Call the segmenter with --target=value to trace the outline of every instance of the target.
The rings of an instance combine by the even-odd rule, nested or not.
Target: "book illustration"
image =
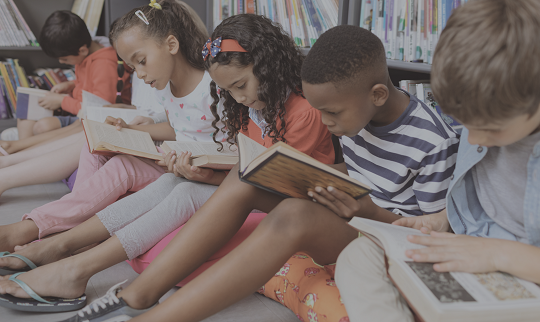
[[[424,263],[408,261],[407,264],[416,274],[429,289],[433,294],[441,303],[464,302],[477,302],[456,279],[448,272],[445,273],[437,272],[433,269],[433,263]]]
[[[478,282],[482,285],[498,299],[502,301],[509,300],[532,299],[537,298],[528,290],[513,276],[506,273],[496,272],[487,274],[484,273],[474,274]]]

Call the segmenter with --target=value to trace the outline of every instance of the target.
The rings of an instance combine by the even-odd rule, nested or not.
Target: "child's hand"
[[[103,105],[103,107],[121,108],[128,109],[136,109],[136,106],[127,104],[119,103],[113,103],[115,104],[111,104]]]
[[[392,224],[411,228],[419,230],[425,234],[430,234],[431,231],[448,232],[450,228],[445,209],[438,213],[427,215],[411,217],[404,217],[393,222]]]
[[[49,110],[55,110],[61,107],[61,104],[65,94],[60,94],[49,92],[43,97],[38,100],[38,104],[42,107]]]
[[[212,178],[215,172],[211,169],[197,167],[190,164],[190,158],[193,154],[190,152],[182,152],[178,157],[176,162],[173,167],[174,173],[176,176],[183,177],[189,180],[201,182],[205,183],[209,183]]]
[[[75,86],[75,85],[73,82],[69,81],[65,82],[62,82],[58,84],[53,86],[50,91],[50,92],[54,93],[63,94],[68,94],[72,91]]]
[[[129,125],[146,125],[153,124],[155,123],[153,119],[149,117],[145,117],[140,115],[138,116],[136,116],[130,123],[129,121]]]
[[[408,240],[413,243],[428,246],[426,248],[410,250],[406,250],[406,256],[417,262],[427,262],[436,263],[433,267],[435,271],[441,272],[456,271],[475,273],[493,272],[498,270],[496,260],[497,256],[501,255],[499,252],[505,240],[490,238],[473,237],[465,235],[459,235],[443,232],[437,232],[433,231],[430,236],[416,236],[412,235],[408,236]]]
[[[174,173],[174,165],[176,161],[177,157],[176,152],[174,150],[166,154],[162,153],[164,160],[165,161],[156,161],[156,164],[164,169],[166,173]]]
[[[350,218],[357,216],[371,219],[376,213],[378,208],[373,202],[369,195],[356,200],[346,193],[330,186],[326,189],[317,186],[314,191],[308,192],[308,195],[316,202],[328,208],[342,218]]]
[[[111,116],[108,116],[105,121],[104,123],[107,124],[116,126],[117,131],[118,130],[120,130],[123,128],[129,128],[129,125],[121,118],[115,118]]]

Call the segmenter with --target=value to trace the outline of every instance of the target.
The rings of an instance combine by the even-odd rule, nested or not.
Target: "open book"
[[[113,104],[96,95],[88,92],[84,90],[82,94],[83,98],[81,111],[83,112],[79,116],[83,118],[85,117],[90,120],[95,121],[102,123],[106,120],[107,116],[111,116],[117,118],[122,118],[126,123],[130,122],[137,116],[142,114],[136,109],[115,108],[109,107],[103,107],[104,105],[108,105]]]
[[[306,199],[310,199],[307,193],[314,190],[317,186],[324,187],[331,186],[349,194],[356,199],[366,195],[370,192],[370,188],[345,174],[305,154],[282,142],[278,142],[268,149],[243,134],[239,133],[237,139],[239,150],[239,174],[241,180],[263,189],[271,191],[284,197],[290,197]]]
[[[90,120],[82,120],[83,127],[91,154],[111,155],[120,154],[127,154],[154,160],[163,160],[162,154],[158,152],[153,142],[149,133],[141,131],[129,129],[122,129],[118,131],[115,126]]]
[[[424,246],[411,243],[406,239],[407,235],[423,235],[420,231],[413,229],[355,217],[348,223],[384,249],[388,263],[388,274],[411,307],[424,322],[480,321],[499,322],[508,321],[518,321],[523,322],[540,320],[540,287],[535,284],[501,272],[474,274],[458,272],[442,273],[434,271],[432,263],[418,263],[405,256],[405,250],[423,248]]]
[[[212,142],[196,142],[174,141],[165,141],[161,146],[164,152],[168,153],[173,150],[180,154],[180,152],[192,152],[191,164],[195,166],[220,170],[230,170],[234,165],[238,163],[238,152],[236,146],[229,147],[229,144],[223,144],[223,150],[218,152],[219,145]]]
[[[39,99],[43,97],[49,93],[49,91],[39,89],[22,87],[17,87],[17,100],[16,117],[19,119],[24,119],[37,121],[45,117],[49,117],[53,116],[53,111],[46,109],[42,107],[38,104]]]

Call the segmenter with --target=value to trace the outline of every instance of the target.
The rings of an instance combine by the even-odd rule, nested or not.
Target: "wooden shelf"
[[[0,51],[41,51],[41,47],[29,46],[20,47],[16,46],[0,46]]]
[[[431,72],[431,66],[432,65],[423,63],[407,62],[396,60],[391,59],[387,59],[387,64],[388,68],[414,72],[430,74]]]

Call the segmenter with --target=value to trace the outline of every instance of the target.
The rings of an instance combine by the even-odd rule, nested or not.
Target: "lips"
[[[155,87],[156,80],[154,80],[150,82],[145,82],[145,83],[150,85],[152,88]]]

